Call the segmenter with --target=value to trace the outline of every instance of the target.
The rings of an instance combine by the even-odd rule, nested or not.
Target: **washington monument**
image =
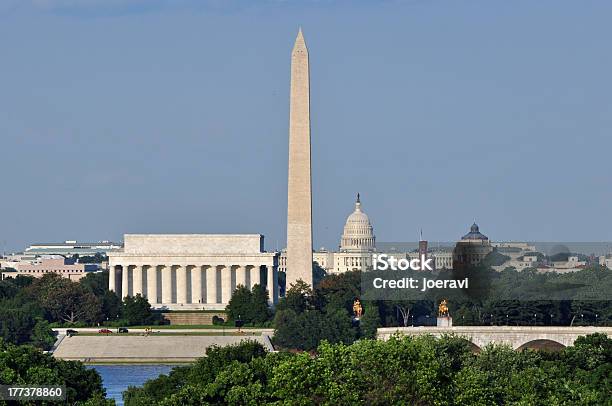
[[[300,279],[312,286],[313,282],[312,253],[312,206],[311,183],[311,154],[310,131],[309,86],[309,67],[308,52],[303,35],[300,28],[292,51],[291,66],[289,146],[288,183],[287,257],[287,266],[286,285],[288,290],[290,285]]]

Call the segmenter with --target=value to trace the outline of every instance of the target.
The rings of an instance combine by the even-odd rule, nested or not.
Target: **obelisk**
[[[291,62],[289,145],[288,186],[288,202],[286,286],[288,290],[292,284],[301,279],[311,286],[313,285],[312,246],[312,207],[311,184],[311,153],[310,130],[309,83],[309,68],[308,51],[300,28],[293,48]]]

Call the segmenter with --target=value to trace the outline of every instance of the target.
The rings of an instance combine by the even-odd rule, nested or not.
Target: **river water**
[[[103,380],[103,385],[106,390],[107,398],[113,398],[117,405],[123,405],[122,392],[126,390],[129,386],[142,386],[145,381],[156,378],[160,375],[169,373],[175,365],[161,364],[150,365],[142,364],[136,364],[132,365],[126,364],[120,365],[95,365],[89,367],[96,370],[101,376]]]

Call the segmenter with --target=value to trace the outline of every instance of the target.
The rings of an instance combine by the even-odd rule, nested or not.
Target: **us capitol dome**
[[[349,215],[346,221],[340,243],[340,252],[357,252],[355,253],[365,252],[370,253],[375,251],[375,236],[368,215],[362,211],[359,193],[358,193],[354,211]]]
[[[375,237],[371,223],[367,214],[363,213],[359,194],[357,194],[354,210],[347,218],[342,234],[338,251],[329,251],[324,248],[313,252],[313,261],[315,262],[328,273],[340,273],[357,270],[364,271],[372,270],[372,253],[376,252]],[[281,254],[280,263],[280,268],[283,269],[284,262]]]
[[[356,270],[365,271],[372,269],[372,253],[376,251],[374,231],[367,214],[363,213],[359,194],[357,194],[354,211],[347,218],[340,241],[339,251],[334,253],[322,251],[315,252],[314,258],[317,263],[329,272],[334,273],[339,273]]]

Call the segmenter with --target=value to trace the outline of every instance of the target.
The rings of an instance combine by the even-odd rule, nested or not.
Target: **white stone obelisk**
[[[287,289],[298,280],[302,280],[312,286],[313,282],[312,263],[312,207],[311,184],[311,156],[309,90],[309,67],[308,52],[301,29],[298,33],[292,53],[291,62],[289,146],[288,189],[287,255]]]

